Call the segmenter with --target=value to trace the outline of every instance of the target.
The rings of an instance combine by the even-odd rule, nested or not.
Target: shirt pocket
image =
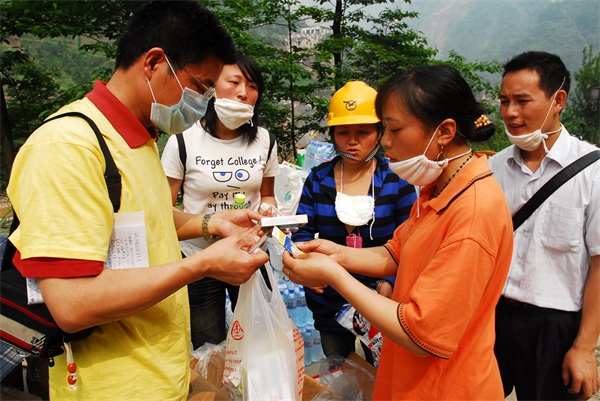
[[[568,207],[549,201],[548,205],[543,208],[542,224],[540,225],[538,234],[543,247],[552,251],[572,253],[578,251],[582,245],[584,213],[584,209],[576,207]]]

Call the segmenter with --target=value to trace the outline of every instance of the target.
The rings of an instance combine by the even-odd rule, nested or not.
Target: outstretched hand
[[[341,261],[343,249],[345,248],[331,241],[327,240],[319,239],[309,241],[305,242],[296,243],[299,249],[306,253],[318,253],[323,254],[328,256],[334,260],[339,263]]]
[[[284,268],[281,270],[294,282],[312,288],[321,288],[333,284],[338,274],[346,273],[345,269],[341,266],[332,258],[324,254],[316,252],[302,254],[294,257],[286,250],[283,255],[283,260]]]
[[[236,236],[231,236],[215,242],[205,249],[192,256],[193,258],[197,255],[202,258],[202,262],[197,265],[198,269],[204,272],[205,276],[209,276],[221,281],[234,285],[240,285],[246,282],[259,267],[267,262],[269,258],[268,254],[259,249],[253,254],[248,253],[249,248],[256,242],[257,236],[251,236],[244,237]]]
[[[225,238],[231,236],[249,236],[258,234],[256,227],[261,218],[260,214],[249,209],[238,209],[236,210],[231,210],[214,213],[210,218],[208,222],[208,231],[213,235],[217,235],[222,238]]]

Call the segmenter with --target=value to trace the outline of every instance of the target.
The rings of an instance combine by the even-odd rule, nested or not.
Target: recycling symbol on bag
[[[244,336],[244,332],[238,320],[236,320],[232,325],[231,332],[232,338],[236,340],[242,340]]]

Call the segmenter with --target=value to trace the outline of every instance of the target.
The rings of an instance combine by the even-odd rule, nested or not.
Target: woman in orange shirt
[[[284,255],[284,272],[294,281],[312,287],[331,285],[384,335],[384,339],[373,399],[441,399],[504,400],[502,385],[494,353],[494,311],[507,275],[512,253],[513,238],[511,217],[502,190],[492,176],[486,157],[475,155],[468,143],[488,140],[496,129],[486,116],[483,105],[476,101],[468,85],[456,70],[447,65],[417,67],[393,76],[379,89],[376,104],[377,113],[385,127],[382,143],[390,160],[390,166],[399,176],[421,189],[408,220],[395,230],[393,239],[381,247],[352,249],[319,239],[298,245],[306,253],[295,257]],[[358,283],[348,272],[380,277],[396,274],[396,285],[391,299],[383,297]]]

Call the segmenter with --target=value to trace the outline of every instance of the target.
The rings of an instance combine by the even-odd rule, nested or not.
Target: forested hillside
[[[495,60],[503,62],[515,54],[528,50],[542,50],[559,54],[573,73],[581,67],[583,48],[591,44],[596,50],[600,49],[600,3],[596,0],[412,0],[411,4],[403,4],[399,7],[419,13],[419,18],[410,20],[408,25],[422,32],[428,41],[429,45],[439,50],[437,59],[446,59],[450,50],[455,50],[468,60],[488,61]]]

